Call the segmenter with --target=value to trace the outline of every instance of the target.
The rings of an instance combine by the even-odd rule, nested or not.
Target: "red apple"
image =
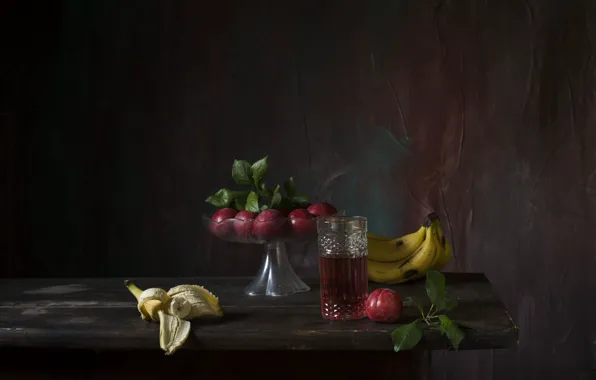
[[[296,209],[289,213],[288,218],[289,216],[292,231],[297,235],[303,237],[314,235],[316,232],[316,223],[312,215],[305,209]]]
[[[248,238],[252,235],[253,225],[256,213],[244,210],[237,213],[233,224],[236,235],[241,238]]]
[[[368,318],[374,321],[388,323],[392,323],[396,321],[400,318],[403,307],[402,299],[398,293],[390,289],[385,288],[381,288],[373,291],[369,296],[366,303],[366,311]]]
[[[230,221],[225,221],[235,217],[237,213],[236,209],[230,208],[222,208],[214,213],[211,218],[212,222],[209,227],[210,231],[217,236],[223,238],[231,234],[233,227],[233,223]]]
[[[312,205],[307,208],[307,211],[312,215],[316,217],[321,216],[328,216],[333,215],[337,213],[337,211],[335,207],[328,203],[323,202],[323,203],[312,204]]]
[[[270,240],[279,237],[283,234],[286,221],[280,211],[273,209],[267,209],[258,214],[253,224],[253,234],[257,237],[264,240]]]

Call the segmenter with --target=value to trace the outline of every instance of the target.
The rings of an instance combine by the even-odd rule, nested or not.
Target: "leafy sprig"
[[[423,335],[424,329],[437,330],[448,339],[452,347],[457,350],[465,335],[458,323],[449,318],[446,313],[450,311],[457,306],[457,303],[448,297],[444,274],[437,271],[431,270],[426,273],[426,292],[431,304],[426,313],[420,304],[414,303],[420,312],[421,317],[406,325],[396,328],[391,334],[395,352],[411,349],[419,343]]]
[[[251,164],[251,163],[245,160],[235,160],[232,166],[232,178],[236,184],[247,188],[240,190],[234,190],[223,188],[219,190],[207,198],[206,202],[218,208],[227,207],[232,207],[240,211],[245,210],[253,212],[259,212],[269,208],[276,209],[290,209],[300,207],[307,207],[309,203],[308,197],[297,193],[294,178],[290,177],[283,185],[284,194],[282,194],[280,185],[269,187],[264,180],[269,170],[269,164],[268,155]]]

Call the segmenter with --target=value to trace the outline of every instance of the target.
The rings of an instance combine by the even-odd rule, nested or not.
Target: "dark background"
[[[201,224],[201,213],[212,211],[203,200],[219,187],[231,185],[230,168],[235,157],[252,161],[269,154],[273,181],[294,175],[300,188],[314,199],[331,201],[350,214],[367,215],[372,232],[397,236],[415,229],[427,211],[439,211],[456,250],[448,270],[485,272],[520,327],[519,350],[433,354],[435,379],[579,379],[582,372],[595,368],[596,329],[594,324],[596,185],[595,70],[596,2],[563,0],[417,1],[406,0],[257,2],[143,1],[75,1],[4,2],[0,6],[2,52],[0,56],[1,103],[0,270],[2,276],[144,276],[253,275],[260,262],[260,248],[226,244],[207,236]],[[292,261],[303,276],[316,274],[313,247],[293,247]]]

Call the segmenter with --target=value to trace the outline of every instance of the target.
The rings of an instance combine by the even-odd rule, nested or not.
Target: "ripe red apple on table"
[[[310,236],[315,234],[317,230],[315,220],[311,214],[305,209],[295,209],[288,215],[293,233],[299,236],[304,237]]]
[[[233,223],[230,221],[225,223],[225,220],[233,218],[236,216],[237,212],[234,208],[222,208],[214,213],[211,218],[212,222],[209,226],[210,231],[217,236],[222,238],[227,236],[232,233],[233,227]]]
[[[273,209],[267,209],[257,215],[253,224],[253,234],[257,237],[264,240],[271,240],[280,237],[284,231],[286,220],[283,216],[280,211]]]
[[[373,291],[369,296],[366,303],[366,313],[369,319],[379,322],[390,323],[396,322],[400,318],[403,307],[401,296],[396,292],[387,288],[381,288]]]
[[[256,216],[256,213],[244,210],[237,213],[233,224],[235,233],[237,237],[244,238],[249,238],[252,234],[255,216]]]
[[[336,214],[337,212],[336,208],[330,204],[325,202],[321,203],[319,203],[313,204],[307,208],[307,211],[312,215],[316,217],[321,216],[330,216]]]

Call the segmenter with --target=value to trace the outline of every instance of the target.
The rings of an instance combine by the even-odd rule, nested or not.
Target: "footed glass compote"
[[[244,293],[250,296],[286,296],[311,290],[295,273],[288,258],[286,247],[289,243],[309,240],[316,238],[316,218],[305,219],[277,217],[264,220],[260,217],[255,219],[240,217],[229,218],[218,222],[214,221],[208,216],[203,216],[204,224],[212,234],[225,241],[249,244],[264,244],[265,250],[260,269],[253,281],[245,288]]]

